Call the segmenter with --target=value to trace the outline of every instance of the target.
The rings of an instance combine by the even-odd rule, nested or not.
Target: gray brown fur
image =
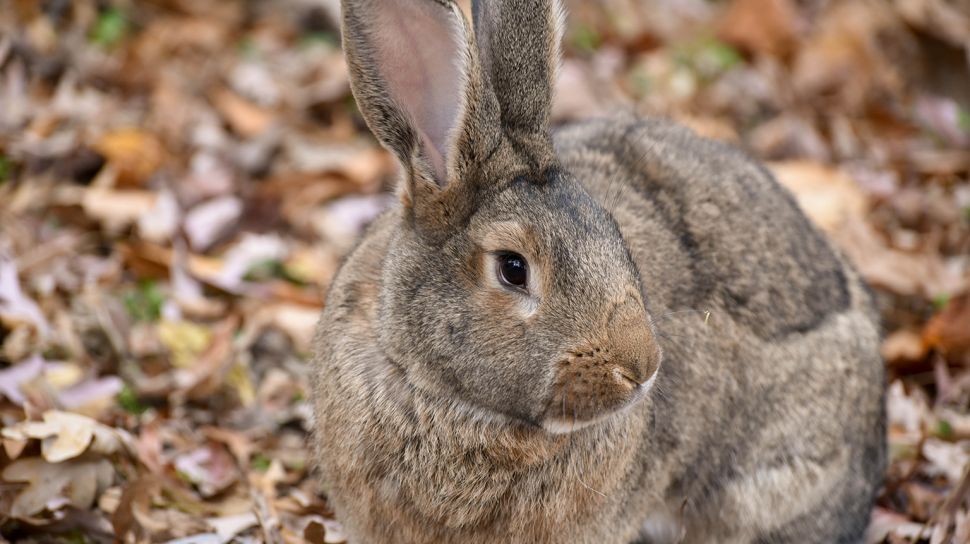
[[[474,8],[478,47],[456,8],[444,0],[397,0],[440,7],[427,21],[454,20],[465,57],[462,104],[438,166],[408,109],[382,90],[388,82],[375,61],[369,15],[385,0],[345,0],[344,37],[355,93],[371,129],[402,161],[401,204],[377,220],[337,274],[318,330],[312,371],[318,465],[325,491],[352,542],[603,542],[845,543],[860,541],[885,463],[882,363],[878,355],[878,330],[869,295],[860,280],[764,169],[739,152],[662,121],[613,117],[564,128],[550,138],[547,117],[558,44],[557,9],[550,0],[498,0]],[[528,256],[536,291],[527,297],[493,284],[489,259],[495,250],[512,250]]]

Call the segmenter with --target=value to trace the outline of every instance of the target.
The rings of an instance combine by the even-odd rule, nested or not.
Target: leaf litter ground
[[[0,0],[0,484],[0,541],[71,542],[341,542],[343,537],[311,475],[305,362],[315,321],[332,274],[360,232],[391,200],[396,167],[369,135],[354,106],[339,45],[335,0],[279,0],[275,2]],[[709,137],[734,142],[763,160],[874,287],[886,330],[883,353],[891,379],[887,396],[891,465],[866,537],[868,542],[970,542],[970,94],[970,8],[943,0],[774,0],[688,1],[572,0],[554,114],[558,123],[619,109],[673,117]]]

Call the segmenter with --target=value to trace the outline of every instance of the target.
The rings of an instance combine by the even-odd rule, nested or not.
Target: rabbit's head
[[[549,131],[550,104],[562,21],[557,2],[550,0],[492,0],[473,3],[474,35],[459,7],[450,0],[344,0],[343,37],[355,98],[371,130],[402,163],[399,221],[380,272],[378,331],[383,352],[403,371],[412,386],[484,417],[503,417],[562,433],[593,423],[635,402],[648,390],[660,364],[660,353],[645,306],[639,274],[614,220],[556,160]]]

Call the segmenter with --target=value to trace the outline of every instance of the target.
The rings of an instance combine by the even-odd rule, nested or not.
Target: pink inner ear
[[[432,0],[379,0],[375,4],[375,25],[372,29],[371,43],[376,44],[378,70],[386,84],[391,98],[409,115],[422,142],[423,149],[440,184],[448,181],[446,171],[451,133],[457,124],[464,98],[464,46],[463,29],[451,10]]]

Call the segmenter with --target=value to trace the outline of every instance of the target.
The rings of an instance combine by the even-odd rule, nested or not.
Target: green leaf
[[[951,424],[947,420],[941,419],[937,422],[937,426],[935,434],[940,438],[947,440],[954,438],[954,431]]]
[[[571,36],[571,43],[574,48],[583,53],[588,54],[593,52],[601,45],[602,38],[598,31],[589,26],[580,24],[576,27]]]
[[[970,112],[961,108],[958,113],[958,124],[960,128],[966,132],[970,133]]]
[[[60,535],[60,541],[66,544],[89,544],[95,542],[80,530],[74,529]]]
[[[0,154],[0,183],[6,182],[11,174],[12,172],[12,164],[10,160],[5,155]]]
[[[947,304],[951,298],[950,294],[946,293],[940,293],[933,298],[932,303],[935,310],[939,311],[943,309]]]
[[[105,10],[100,13],[95,23],[90,35],[91,41],[105,48],[109,48],[118,44],[127,34],[129,25],[127,17],[120,9],[112,7]]]
[[[682,45],[674,50],[674,62],[687,67],[704,78],[714,78],[726,72],[744,62],[744,58],[738,50],[716,38],[711,36],[701,36]]]
[[[255,263],[249,268],[243,278],[244,280],[258,282],[273,279],[281,279],[288,282],[299,285],[304,285],[307,283],[293,273],[283,262],[275,259],[266,259]]]
[[[340,44],[338,36],[331,32],[322,31],[318,31],[305,34],[301,36],[300,43],[301,47],[311,47],[320,44],[338,48]]]
[[[244,36],[239,42],[237,46],[239,51],[239,55],[247,59],[255,59],[259,57],[260,51],[257,42],[250,36]]]
[[[123,302],[127,312],[135,321],[152,322],[157,321],[161,316],[161,310],[165,300],[164,294],[156,282],[152,281],[144,281],[139,284],[138,288],[125,294],[123,298]]]
[[[637,97],[643,97],[649,94],[654,84],[650,76],[641,70],[635,70],[629,74],[628,79],[629,83]]]
[[[722,71],[726,71],[742,63],[743,58],[739,52],[734,48],[725,43],[718,40],[711,40],[703,52],[712,59],[717,67]]]
[[[134,415],[141,415],[149,408],[142,404],[139,399],[136,392],[131,388],[126,383],[116,397],[116,401],[121,408],[127,412]]]
[[[271,464],[271,459],[263,454],[257,453],[251,460],[250,464],[252,468],[260,472],[264,472],[268,470]]]

